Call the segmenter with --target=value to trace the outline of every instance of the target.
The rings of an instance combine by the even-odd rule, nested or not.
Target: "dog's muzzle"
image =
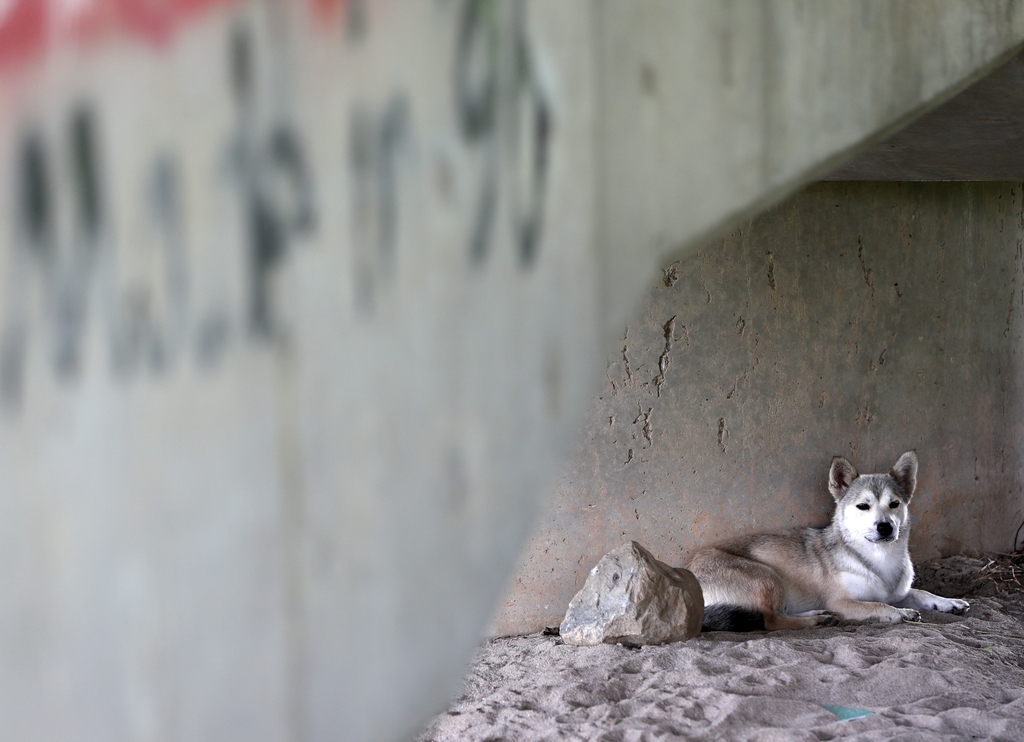
[[[877,540],[880,541],[888,541],[893,539],[894,529],[891,523],[884,521],[876,524]]]

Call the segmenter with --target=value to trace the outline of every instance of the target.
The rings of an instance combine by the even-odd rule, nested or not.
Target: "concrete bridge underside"
[[[1017,118],[1007,113],[1000,140],[977,143],[978,122],[877,150],[878,143],[1011,59],[1024,39],[1024,6],[1014,0],[678,2],[440,0],[215,4],[163,36],[135,23],[99,42],[63,43],[61,24],[46,25],[55,41],[16,66],[0,61],[0,241],[0,735],[7,739],[400,739],[452,695],[601,386],[607,363],[659,271],[848,162],[835,178],[1021,177]],[[942,161],[950,141],[990,151]],[[1020,101],[1019,62],[1003,73]]]

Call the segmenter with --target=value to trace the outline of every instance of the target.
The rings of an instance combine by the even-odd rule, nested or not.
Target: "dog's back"
[[[688,566],[703,587],[705,603],[705,630],[724,630],[741,631],[768,628],[796,628],[829,622],[819,614],[797,615],[825,610],[824,592],[835,567],[830,557],[824,530],[807,528],[779,534],[759,534],[708,547],[696,553]]]

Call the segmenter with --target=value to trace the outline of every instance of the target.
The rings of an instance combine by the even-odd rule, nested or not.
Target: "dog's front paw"
[[[961,615],[965,614],[969,611],[970,605],[968,601],[960,599],[946,599],[945,601],[946,607],[940,608],[939,610],[957,615]]]
[[[896,622],[917,622],[921,621],[921,617],[920,612],[914,609],[896,608],[896,610],[899,616]]]
[[[944,598],[939,596],[931,595],[926,599],[921,607],[931,610],[961,615],[965,613],[969,610],[970,605],[966,600]]]

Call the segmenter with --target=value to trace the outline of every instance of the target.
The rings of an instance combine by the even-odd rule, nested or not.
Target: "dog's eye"
[[[890,509],[897,509],[900,505],[899,501],[894,501],[889,504]]]
[[[866,503],[860,503],[855,506],[860,510],[864,511],[869,510],[870,506]]]

